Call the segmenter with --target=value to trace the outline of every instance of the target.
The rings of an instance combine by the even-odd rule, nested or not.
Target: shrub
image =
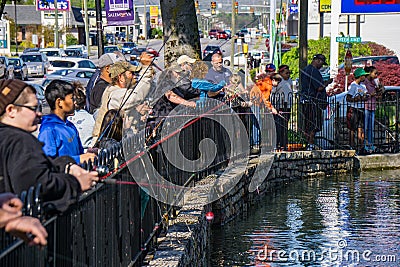
[[[67,34],[66,37],[66,42],[67,46],[73,45],[77,45],[78,44],[78,40],[75,36],[71,34]]]

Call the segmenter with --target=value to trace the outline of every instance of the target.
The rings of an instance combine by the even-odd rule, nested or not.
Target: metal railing
[[[146,177],[139,181],[135,180],[131,169],[147,176],[152,175],[141,160],[145,155],[149,157],[154,168],[164,179],[178,185],[193,186],[202,178],[225,168],[228,162],[247,155],[245,151],[232,146],[232,137],[238,138],[243,134],[248,135],[246,147],[254,154],[260,153],[256,148],[295,150],[305,149],[306,139],[302,124],[309,123],[302,118],[301,105],[298,94],[290,94],[286,102],[284,96],[275,94],[270,97],[272,103],[278,111],[278,115],[273,115],[262,107],[241,105],[244,101],[231,101],[215,109],[215,104],[206,103],[196,109],[165,118],[159,122],[163,127],[148,127],[138,133],[125,138],[123,142],[101,150],[94,161],[83,165],[88,170],[96,169],[103,173],[105,180],[94,189],[84,194],[76,205],[67,212],[50,218],[42,214],[39,195],[40,187],[31,189],[20,195],[25,204],[24,213],[41,219],[49,234],[48,244],[45,248],[29,247],[7,233],[1,232],[0,266],[139,266],[147,253],[157,245],[157,237],[168,224],[168,220],[174,217],[174,206],[149,197]],[[398,136],[399,94],[388,93],[377,101],[374,126],[376,152],[398,152],[399,148]],[[344,95],[329,98],[328,107],[323,112],[323,127],[316,137],[316,145],[322,149],[341,149],[350,147],[346,120],[347,104]],[[201,140],[212,139],[216,147],[215,153],[209,149],[201,150]],[[222,122],[232,126],[232,133],[222,126]],[[187,160],[178,165],[174,164],[183,155]],[[172,128],[169,133],[157,132],[161,128]],[[161,185],[154,185],[160,192],[165,189]],[[212,162],[204,167],[212,156]]]

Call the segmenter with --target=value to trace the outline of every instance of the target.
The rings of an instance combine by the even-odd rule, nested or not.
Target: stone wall
[[[185,198],[185,204],[169,229],[163,241],[158,248],[148,266],[207,266],[207,248],[210,232],[210,223],[205,218],[205,212],[212,210],[215,216],[213,223],[223,225],[248,210],[251,205],[273,188],[293,180],[349,172],[354,168],[355,151],[304,151],[274,154],[251,159],[245,172],[232,174],[232,180],[237,175],[241,177],[239,181],[230,192],[210,205],[206,205],[208,196],[199,197],[199,195],[191,196],[189,192]],[[207,193],[216,180],[216,176],[210,176],[200,182],[203,186],[210,185],[202,188]],[[229,184],[229,178],[225,181]],[[257,175],[254,174],[257,168]]]

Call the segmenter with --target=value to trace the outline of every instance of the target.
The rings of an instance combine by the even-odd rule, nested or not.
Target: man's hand
[[[141,64],[146,65],[144,66],[148,66],[152,63],[153,59],[153,56],[150,54],[146,52],[142,52],[141,57],[140,55],[140,60]]]
[[[92,153],[84,153],[86,154],[81,154],[80,157],[80,163],[84,163],[85,161],[88,162],[89,160],[89,159],[93,161],[96,156],[96,154]]]
[[[22,201],[13,194],[11,193],[3,193],[1,194],[0,195],[0,208],[4,209],[6,211],[14,213],[22,210],[23,205]]]
[[[149,113],[151,111],[151,107],[146,103],[142,103],[144,104],[137,105],[135,109],[137,109],[135,110],[141,114],[141,115],[145,115]]]
[[[77,165],[73,164],[70,168],[70,174],[76,177],[76,178],[79,182],[81,186],[81,190],[84,191],[91,189],[95,183],[99,180],[98,178],[98,174],[95,170],[90,172],[85,170]]]
[[[22,216],[24,217],[19,217],[12,220],[7,223],[5,227],[5,230],[13,235],[22,239],[29,245],[40,245],[44,246],[47,245],[47,239],[46,241],[48,235],[46,230],[41,224],[39,220],[35,218],[27,216]]]

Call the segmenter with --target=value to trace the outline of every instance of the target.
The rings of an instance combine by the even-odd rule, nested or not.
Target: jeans
[[[374,137],[374,124],[375,114],[375,110],[365,110],[365,124],[364,122],[365,130],[366,140],[367,140],[369,145],[373,145]]]
[[[256,105],[255,104],[252,108],[253,114],[255,115],[252,115],[252,127],[251,144],[252,146],[259,145],[260,145],[261,141],[261,132],[260,132],[262,128],[261,123],[260,107]]]

